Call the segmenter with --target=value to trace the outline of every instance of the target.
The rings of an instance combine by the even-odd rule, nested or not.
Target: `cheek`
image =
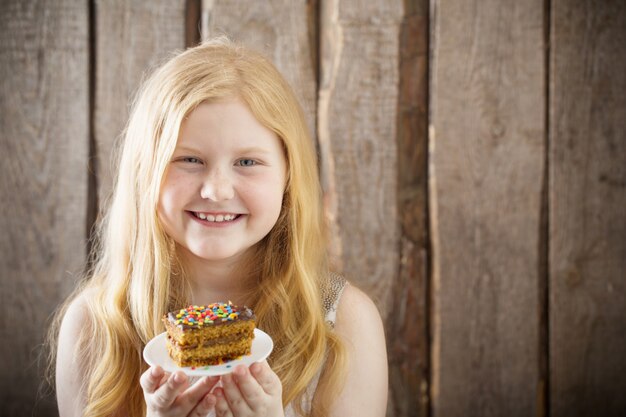
[[[163,217],[168,217],[172,212],[174,208],[173,206],[176,200],[176,194],[173,188],[163,187],[160,194],[158,203],[157,210],[159,216],[163,221]]]
[[[180,204],[185,196],[191,195],[193,188],[193,178],[186,177],[182,175],[176,175],[173,173],[167,177],[161,188],[159,201],[163,203],[167,207],[174,205]]]
[[[246,197],[246,203],[250,209],[265,216],[278,217],[282,206],[283,194],[283,186],[257,186],[248,186],[245,193]]]
[[[160,196],[159,201],[157,205],[157,217],[160,224],[164,231],[167,235],[172,236],[173,224],[173,208],[171,205],[171,200],[166,193],[162,192]]]
[[[171,221],[173,216],[181,210],[181,206],[185,200],[184,196],[189,192],[183,182],[178,181],[174,181],[169,177],[164,183],[161,189],[157,207],[157,212],[161,221],[166,222]]]

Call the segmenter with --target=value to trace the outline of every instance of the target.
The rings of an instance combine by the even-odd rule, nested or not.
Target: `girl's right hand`
[[[154,417],[204,417],[215,407],[216,397],[210,393],[219,380],[219,377],[204,377],[188,388],[188,377],[182,372],[178,371],[171,374],[166,373],[160,366],[150,368],[142,374],[140,381],[147,407],[147,417]]]

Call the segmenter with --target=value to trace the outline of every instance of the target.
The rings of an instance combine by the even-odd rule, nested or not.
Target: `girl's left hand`
[[[232,374],[221,376],[222,388],[216,388],[214,394],[217,399],[215,409],[217,417],[280,417],[285,415],[282,404],[282,385],[280,380],[265,361],[251,365],[249,369],[243,365],[237,366]]]

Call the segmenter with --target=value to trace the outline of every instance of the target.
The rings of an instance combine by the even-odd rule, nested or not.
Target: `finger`
[[[234,377],[243,397],[250,408],[254,409],[257,404],[262,400],[265,393],[262,387],[252,375],[247,367],[243,365],[238,365],[233,372]]]
[[[189,388],[181,395],[180,395],[175,403],[187,405],[191,407],[197,405],[197,403],[201,401],[203,397],[211,391],[216,385],[219,381],[220,378],[216,376],[213,377],[209,376],[200,379]]]
[[[145,393],[152,394],[161,384],[162,379],[166,374],[160,366],[151,367],[142,374],[140,378],[140,384]]]
[[[154,394],[154,401],[159,408],[166,408],[172,405],[180,392],[182,392],[187,384],[187,376],[182,372],[178,371],[172,374],[171,374],[166,383],[156,390]]]
[[[216,388],[214,392],[216,398],[216,402],[215,409],[217,417],[232,417],[233,413],[231,411],[222,388]]]
[[[282,395],[282,385],[280,380],[276,374],[272,370],[266,361],[254,363],[250,368],[250,371],[252,375],[257,381],[266,393],[272,396],[278,396]]]
[[[158,385],[158,387],[159,387],[166,383],[171,374],[165,371]]]
[[[238,414],[247,413],[250,411],[250,408],[243,397],[239,387],[237,385],[232,374],[227,374],[222,376],[222,385],[224,396],[226,399],[230,408],[234,414]]]
[[[209,393],[204,396],[201,400],[194,408],[189,415],[191,417],[205,417],[215,407],[217,400],[216,396]]]

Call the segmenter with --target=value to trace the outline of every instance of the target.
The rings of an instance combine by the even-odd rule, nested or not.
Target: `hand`
[[[284,411],[282,405],[282,385],[280,380],[265,361],[261,363],[255,363],[249,369],[243,365],[237,366],[232,374],[222,376],[222,388],[216,388],[214,393],[217,401],[215,408],[217,417],[277,417],[284,416]]]
[[[161,367],[151,367],[141,375],[140,381],[147,406],[147,417],[173,417],[186,416],[191,417],[200,416],[205,417],[215,405],[216,399],[210,392],[219,381],[219,377],[204,377],[188,388],[189,382],[187,376],[180,371],[170,374],[166,373]]]

